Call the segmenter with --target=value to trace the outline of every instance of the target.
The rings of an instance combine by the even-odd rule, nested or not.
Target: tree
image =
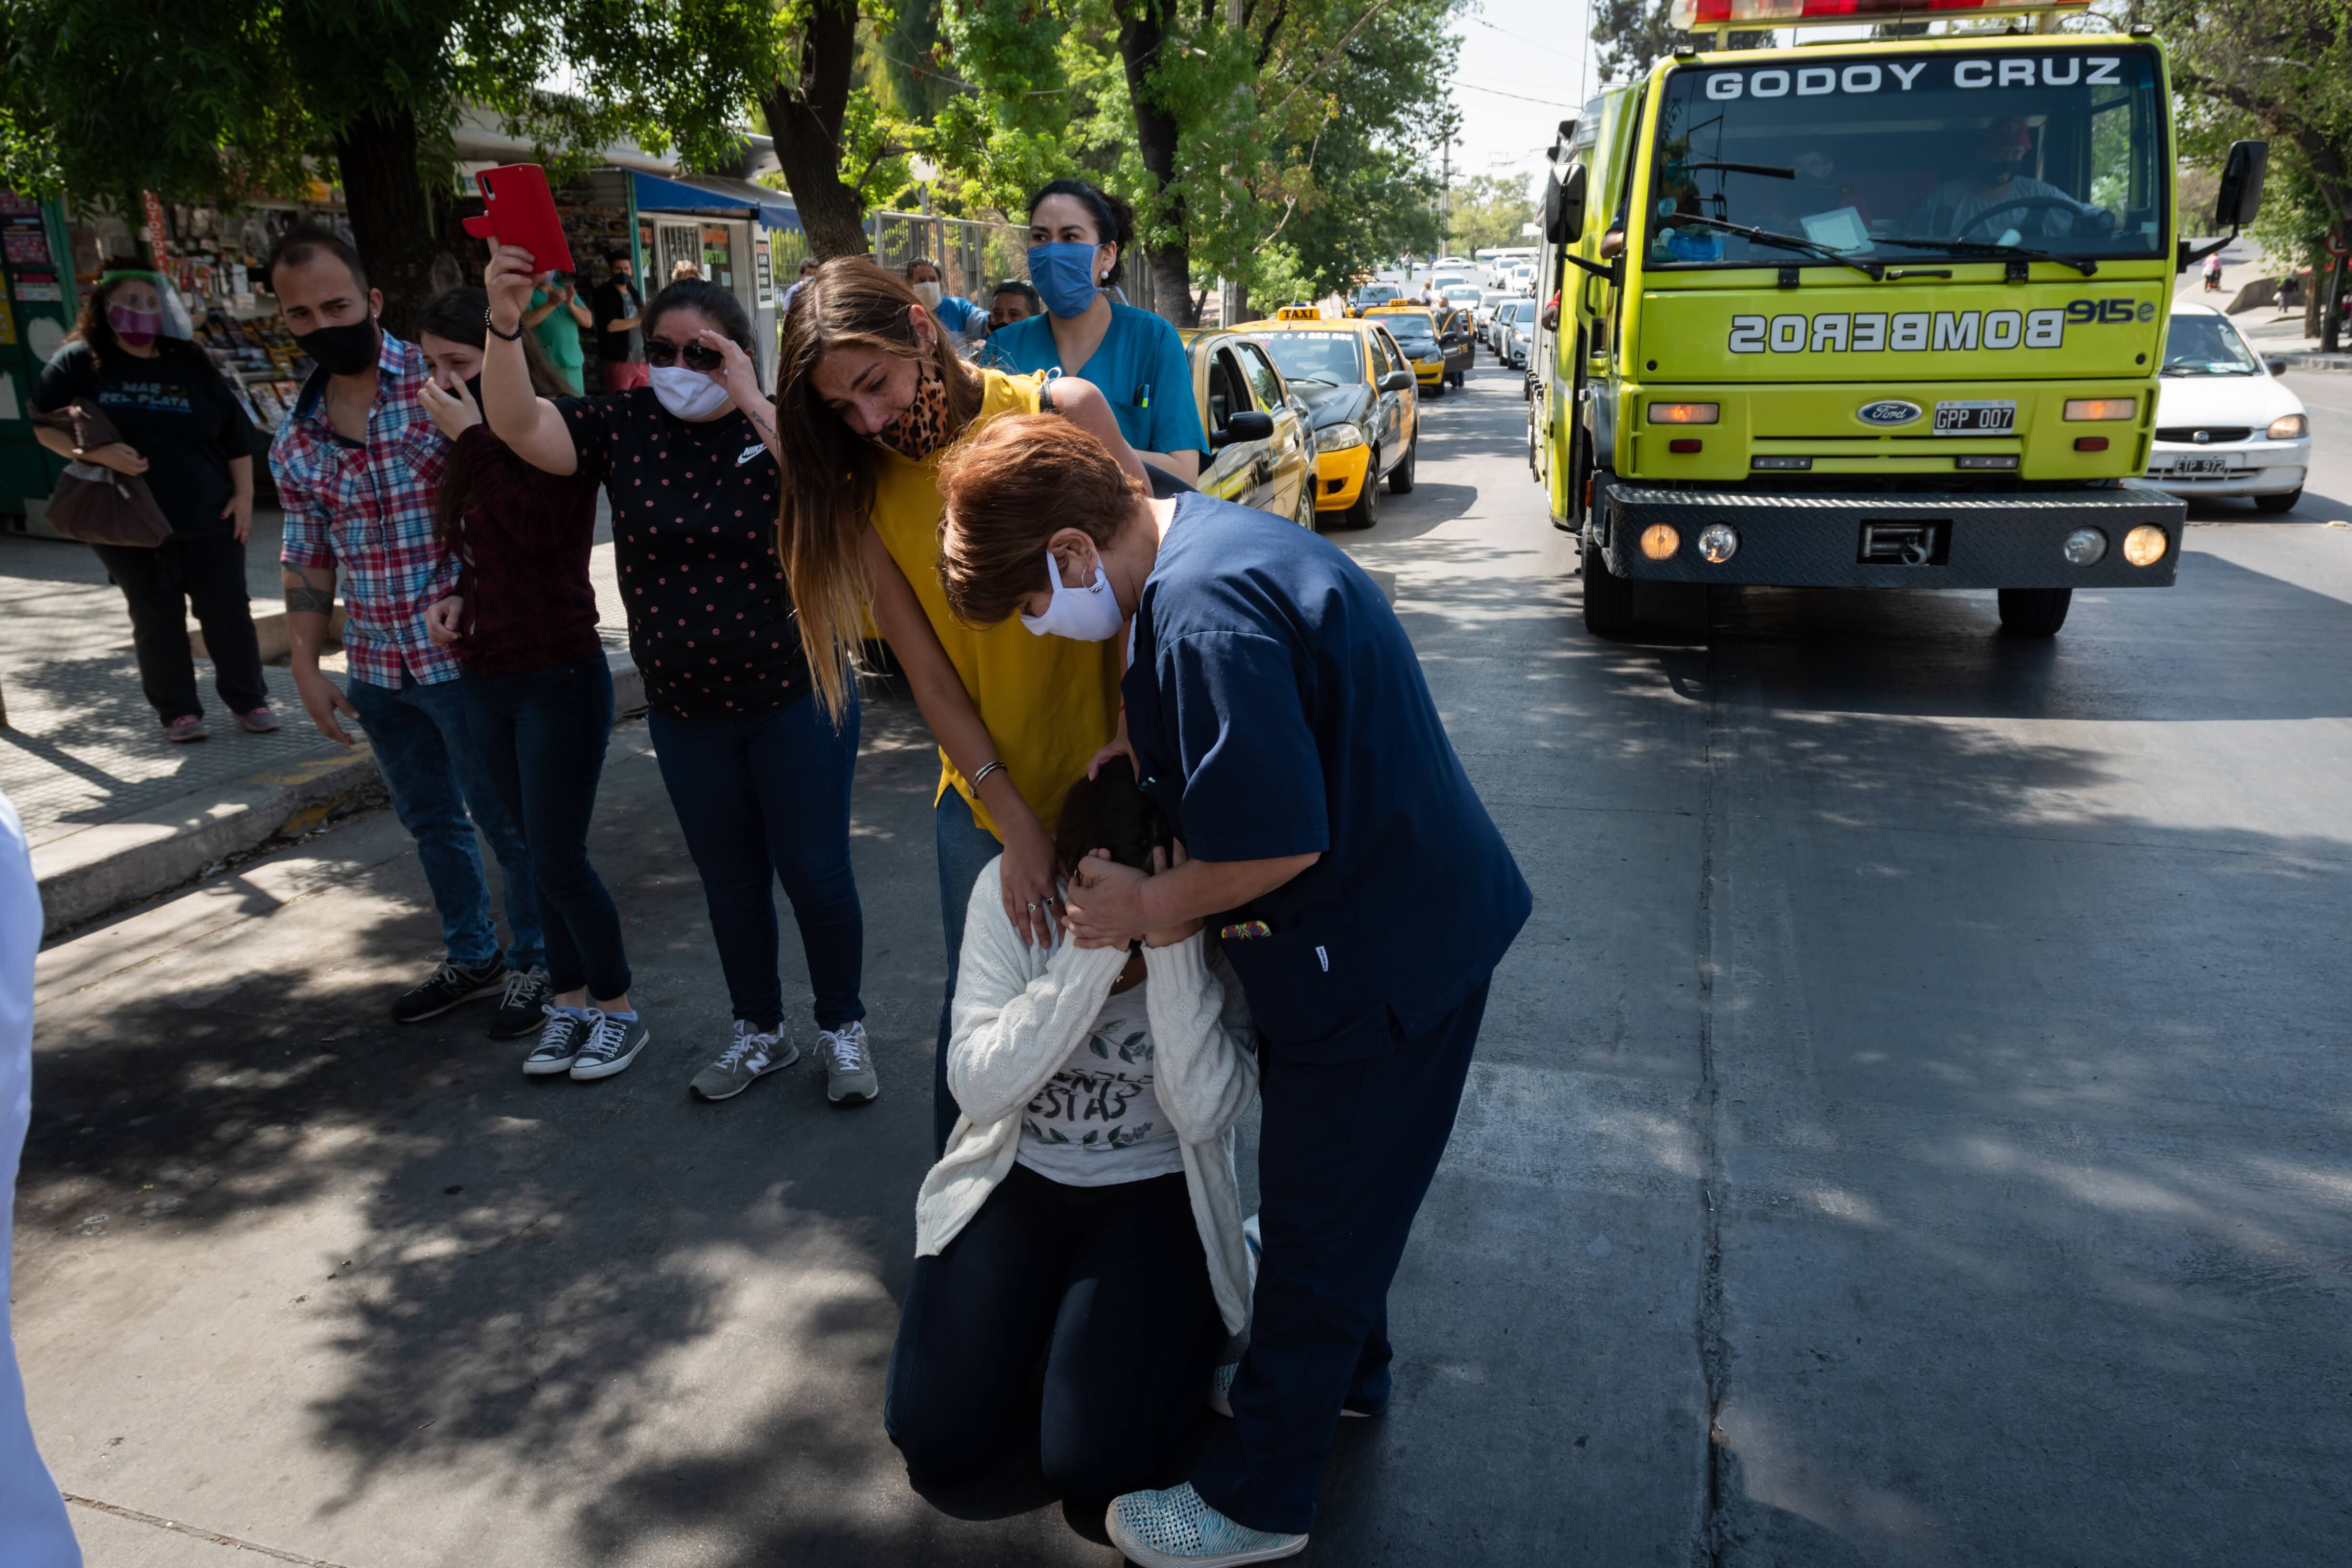
[[[536,91],[566,58],[560,31],[514,0],[384,0],[362,5],[316,0],[187,0],[162,8],[119,0],[0,0],[0,174],[20,187],[72,194],[135,213],[142,190],[192,202],[232,203],[259,195],[294,195],[331,166],[341,183],[354,241],[373,281],[385,292],[387,325],[404,333],[425,299],[434,248],[433,201],[454,191],[449,137],[461,105],[478,102],[501,114],[511,128],[556,142],[599,142],[621,128],[616,113]]]
[[[1536,218],[1536,205],[1524,177],[1481,175],[1455,184],[1450,206],[1449,247],[1458,254],[1468,255],[1479,248],[1517,247],[1528,243],[1522,226]]]

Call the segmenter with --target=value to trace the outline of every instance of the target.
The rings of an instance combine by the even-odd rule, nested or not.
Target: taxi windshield
[[[2044,251],[2076,258],[2145,258],[2163,254],[2169,170],[2163,165],[2163,116],[2152,52],[2122,45],[2014,51],[1823,57],[1820,64],[1686,68],[1668,80],[1656,129],[1645,266],[1840,266],[1846,258],[1893,264],[1931,258]]]
[[[1255,339],[1268,351],[1286,380],[1342,385],[1364,380],[1360,336],[1351,331],[1298,330],[1272,331]]]
[[[1379,321],[1403,347],[1421,342],[1434,341],[1435,331],[1431,316],[1425,312],[1381,312]]]
[[[2161,374],[2166,376],[2251,375],[2258,372],[2257,362],[2231,323],[2217,316],[2181,314],[2169,318]]]

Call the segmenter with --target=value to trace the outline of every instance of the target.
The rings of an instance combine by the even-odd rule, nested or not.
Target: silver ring
[[[1040,905],[1036,902],[1033,901],[1028,903],[1026,907],[1028,911],[1034,913],[1039,910]]]

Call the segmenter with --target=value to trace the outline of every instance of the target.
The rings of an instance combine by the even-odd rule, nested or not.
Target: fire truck
[[[1557,526],[1580,535],[1586,626],[1606,637],[1634,624],[1637,584],[1995,589],[2005,632],[2046,637],[2063,626],[2074,590],[2168,586],[2174,582],[2186,507],[2143,483],[2174,276],[2224,243],[2180,239],[2171,100],[2163,46],[2143,27],[2123,37],[2057,30],[2084,3],[2025,6],[1931,0],[1676,0],[1675,26],[1709,38],[1591,101],[1554,142],[1543,210],[1542,300],[1557,299],[1533,357],[1528,457]],[[2212,226],[2233,236],[2258,205],[2267,147],[2247,141],[2231,148]],[[1732,48],[1734,35],[1794,28],[1794,47]],[[1832,25],[1886,36],[1813,41],[1804,29]]]

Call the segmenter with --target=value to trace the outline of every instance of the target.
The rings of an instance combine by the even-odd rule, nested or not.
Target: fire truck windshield
[[[2157,58],[2144,47],[2105,47],[1862,55],[1759,54],[1756,64],[1707,63],[1676,69],[1666,84],[1655,133],[1645,267],[1840,265],[1852,257],[1896,264],[2019,248],[2095,258],[2158,258],[2169,241]],[[1724,227],[1756,228],[1809,244],[1748,239]]]

